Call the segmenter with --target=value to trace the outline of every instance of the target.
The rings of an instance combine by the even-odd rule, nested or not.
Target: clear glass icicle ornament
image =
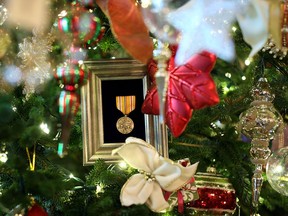
[[[267,161],[272,151],[269,148],[269,141],[273,139],[283,122],[281,115],[274,107],[272,103],[275,96],[271,93],[269,84],[266,78],[260,78],[255,86],[252,90],[252,94],[254,101],[250,104],[250,108],[244,112],[240,116],[240,122],[241,132],[246,136],[252,139],[251,143],[250,154],[252,162],[255,166],[254,174],[252,178],[252,204],[254,208],[257,211],[259,201],[260,193],[263,181],[262,173]]]
[[[165,131],[164,127],[166,127],[165,122],[165,109],[166,95],[169,76],[167,69],[167,62],[171,56],[171,53],[168,47],[165,43],[175,44],[178,42],[180,35],[178,31],[169,23],[167,18],[170,12],[178,8],[187,2],[189,0],[159,0],[155,1],[151,0],[140,0],[141,5],[143,18],[146,25],[152,34],[153,33],[158,40],[158,45],[155,49],[153,53],[154,59],[158,62],[157,65],[158,69],[155,76],[159,98],[160,119],[159,123],[160,131]],[[166,139],[166,135],[161,133],[158,137],[158,141],[155,145],[158,152],[163,156],[168,158],[168,143]]]

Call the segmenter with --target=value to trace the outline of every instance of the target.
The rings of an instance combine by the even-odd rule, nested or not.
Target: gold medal
[[[128,117],[129,113],[133,111],[135,109],[136,101],[136,96],[132,95],[133,96],[116,96],[116,105],[117,109],[121,111],[124,115],[124,117],[119,118],[116,123],[116,127],[119,132],[123,134],[127,134],[131,133],[134,127],[134,123],[132,119]]]
[[[130,118],[126,116],[119,118],[116,124],[117,129],[120,133],[124,134],[128,134],[131,133],[134,127],[134,123],[131,118]]]

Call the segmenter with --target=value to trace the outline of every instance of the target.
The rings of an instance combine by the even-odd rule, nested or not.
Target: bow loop
[[[160,159],[162,163],[153,173],[154,174],[156,179],[161,186],[162,188],[166,190],[166,186],[167,187],[171,184],[178,178],[181,176],[181,170],[178,166],[174,165],[173,165],[166,160]]]
[[[142,174],[136,174],[132,176],[131,176],[123,187],[122,189],[120,198],[122,205],[127,206],[129,206],[133,204],[144,204],[151,194],[153,190],[154,186],[155,185],[151,182],[146,181]],[[137,196],[134,195],[137,194]]]
[[[146,172],[151,172],[156,168],[154,167],[158,167],[159,161],[159,155],[157,151],[150,145],[144,141],[140,139],[132,137],[130,137],[125,140],[126,144],[123,146],[119,148],[112,151],[113,155],[117,153],[118,155],[122,157],[124,161],[132,167],[136,169],[145,171]]]
[[[132,137],[126,138],[126,143],[121,147],[113,151],[112,154],[118,154],[132,167],[139,170],[140,173],[131,176],[122,188],[120,198],[122,205],[127,206],[134,204],[141,204],[146,203],[150,209],[156,212],[159,212],[169,207],[168,202],[164,199],[163,190],[170,191],[181,188],[185,184],[188,182],[195,173],[198,163],[188,167],[184,167],[166,158],[160,157],[158,153],[154,147],[142,140]]]

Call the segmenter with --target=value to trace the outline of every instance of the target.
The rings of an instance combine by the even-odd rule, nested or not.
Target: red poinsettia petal
[[[187,63],[176,68],[174,62],[175,50],[178,47],[173,47],[172,51],[173,55],[168,62],[169,77],[166,104],[166,112],[165,121],[171,132],[174,137],[180,136],[184,131],[191,118],[194,109],[200,109],[209,106],[214,105],[220,101],[216,90],[216,86],[210,74],[210,73],[214,66],[216,61],[216,57],[214,54],[207,52],[203,52],[192,57]],[[142,106],[142,113],[159,115],[159,102],[157,89],[154,78],[154,87],[148,91]],[[157,70],[157,66],[155,62],[150,62],[148,69],[148,73],[150,76],[155,74]]]
[[[186,64],[174,69],[170,75],[170,79],[175,81],[180,88],[181,86],[182,92],[192,109],[199,109],[217,104],[219,101],[219,99],[217,91],[216,86],[210,74],[210,72],[213,68],[215,64],[216,60],[216,55],[206,52],[202,52],[202,53],[194,55]]]
[[[167,93],[166,104],[166,123],[174,137],[177,137],[181,135],[185,129],[189,121],[192,116],[192,111],[193,111],[190,106],[182,92],[181,93],[182,89],[178,86],[178,82],[172,79],[170,79]]]
[[[155,60],[151,59],[150,59],[147,65],[148,65],[147,70],[147,74],[148,72],[149,80],[152,82],[150,83],[155,83],[155,73],[156,73],[158,69],[157,66],[157,62]]]
[[[146,96],[141,108],[141,111],[146,114],[159,115],[159,101],[157,89],[156,84],[154,84],[147,92]]]
[[[139,8],[135,4],[135,0],[121,0],[121,4],[118,0],[108,0],[108,10],[109,18],[112,29],[114,35],[118,41],[125,49],[130,55],[143,63],[147,63],[147,62],[152,56],[153,48],[153,42],[149,35],[149,32],[145,24]]]

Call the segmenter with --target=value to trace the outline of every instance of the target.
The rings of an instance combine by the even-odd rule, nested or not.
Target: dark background
[[[132,79],[128,80],[102,80],[102,101],[103,119],[104,139],[104,143],[112,143],[125,142],[126,138],[131,136],[139,138],[145,140],[145,126],[144,115],[141,111],[141,107],[144,99],[143,96],[143,83],[142,79]],[[136,104],[135,109],[128,116],[133,120],[134,124],[134,128],[131,133],[127,134],[123,134],[118,131],[116,127],[116,123],[118,119],[124,116],[124,115],[121,111],[117,109],[116,104],[116,96],[127,96],[130,95],[136,95]]]

